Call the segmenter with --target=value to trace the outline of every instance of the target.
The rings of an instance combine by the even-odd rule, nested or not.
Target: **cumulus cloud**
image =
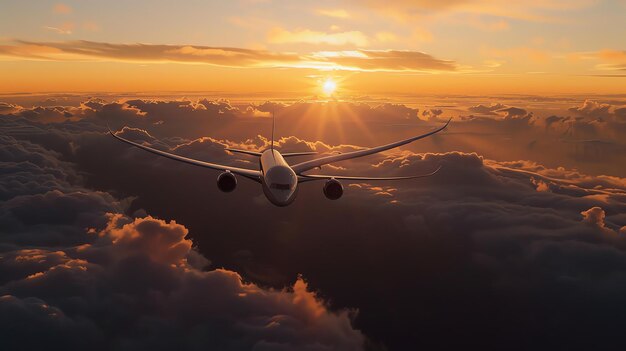
[[[422,112],[422,116],[431,121],[437,121],[437,117],[443,114],[443,110],[441,109],[428,109],[430,110],[425,110]]]
[[[512,106],[507,106],[500,103],[493,103],[495,104],[488,105],[478,104],[480,105],[472,106],[467,108],[468,111],[476,114],[482,116],[491,116],[504,115],[505,118],[513,119],[523,117],[530,117],[529,113],[526,109],[518,107]]]
[[[322,349],[331,348],[351,350],[361,349],[363,336],[351,326],[349,312],[333,313],[310,292],[302,279],[297,280],[292,290],[264,290],[251,283],[244,283],[237,273],[221,269],[202,272],[200,255],[192,249],[192,242],[185,238],[188,232],[185,226],[148,217],[131,220],[112,214],[105,229],[99,233],[97,242],[69,248],[64,252],[22,250],[4,255],[0,265],[10,264],[12,268],[22,271],[24,275],[0,286],[0,304],[3,342],[28,348],[52,342],[75,348],[82,344],[98,349],[123,348],[149,348],[182,345],[191,348],[219,346],[224,349],[272,348],[277,349]],[[25,321],[27,326],[15,324],[15,320]],[[29,332],[30,338],[20,338]],[[109,286],[104,291],[102,284]]]
[[[492,159],[506,160],[515,159],[531,159],[552,167],[563,166],[580,169],[588,173],[624,175],[620,162],[624,158],[626,147],[621,136],[626,130],[625,120],[620,115],[623,104],[617,101],[609,106],[607,118],[566,116],[573,113],[564,106],[561,110],[538,111],[523,105],[498,103],[461,106],[456,110],[446,106],[420,109],[414,104],[409,105],[393,103],[365,103],[346,101],[317,102],[303,101],[288,103],[234,104],[225,100],[185,99],[163,101],[159,99],[126,98],[110,102],[93,99],[72,102],[70,106],[59,106],[70,103],[57,99],[53,102],[46,102],[46,107],[36,106],[25,108],[16,105],[8,115],[29,118],[28,128],[38,129],[37,135],[45,132],[37,122],[82,121],[76,124],[63,124],[62,128],[77,130],[75,125],[94,123],[94,128],[105,132],[105,121],[115,130],[128,126],[146,131],[158,140],[155,145],[169,149],[179,144],[207,136],[231,146],[257,150],[265,146],[263,138],[268,139],[271,123],[265,117],[275,111],[277,115],[277,137],[294,136],[309,141],[323,141],[328,144],[364,145],[373,146],[381,141],[391,141],[433,128],[440,121],[430,116],[430,110],[441,110],[444,116],[455,116],[465,109],[472,113],[468,116],[458,115],[447,132],[448,136],[431,138],[406,146],[413,151],[442,151],[449,150],[476,151]],[[241,140],[251,140],[251,145],[242,145]],[[80,147],[75,139],[72,147]],[[26,124],[21,123],[19,128],[25,128]]]
[[[569,108],[569,111],[575,113],[576,115],[593,118],[605,118],[611,116],[610,110],[612,106],[609,104],[604,104],[591,100],[585,100],[581,106],[578,106]]]
[[[474,106],[468,108],[468,111],[479,114],[488,115],[495,115],[497,111],[505,108],[507,107],[499,103],[495,103],[488,106],[481,104]]]
[[[365,145],[374,146],[382,140],[390,141],[433,128],[440,121],[430,116],[430,110],[442,110],[442,115],[453,116],[467,109],[472,115],[456,117],[445,138],[437,137],[424,140],[406,147],[414,151],[440,151],[451,150],[476,151],[492,159],[531,159],[552,167],[562,166],[578,168],[589,173],[623,175],[623,167],[619,167],[626,145],[621,137],[626,130],[626,124],[620,115],[623,104],[617,101],[608,108],[609,117],[601,119],[597,117],[567,116],[573,112],[566,108],[549,111],[549,115],[520,104],[511,106],[500,103],[471,105],[454,109],[444,106],[440,108],[425,108],[422,112],[415,104],[379,103],[363,103],[346,101],[328,102],[313,102],[303,101],[288,103],[234,104],[225,100],[185,99],[164,101],[157,100],[126,98],[110,102],[93,99],[71,102],[71,106],[59,106],[70,102],[57,99],[40,106],[24,108],[12,103],[14,110],[7,115],[27,118],[32,122],[27,127],[37,129],[37,134],[44,133],[38,122],[78,121],[98,124],[93,128],[105,131],[105,121],[116,131],[126,126],[142,129],[158,140],[155,145],[169,149],[176,145],[207,136],[229,145],[258,150],[264,146],[272,124],[265,117],[275,111],[277,115],[277,138],[293,135],[308,141],[324,141],[330,144]],[[76,124],[70,123],[62,127],[76,130]],[[241,145],[240,140],[251,140],[251,145]],[[73,141],[72,147],[78,147],[78,143]],[[506,149],[500,146],[506,142]]]
[[[12,113],[16,111],[18,111],[22,108],[19,106],[14,104],[10,104],[5,102],[0,102],[0,113],[5,114]]]
[[[603,230],[607,230],[611,233],[611,230],[605,227],[605,216],[606,218],[605,211],[600,207],[596,206],[581,212],[583,218],[583,222],[587,223],[591,225],[599,228]]]

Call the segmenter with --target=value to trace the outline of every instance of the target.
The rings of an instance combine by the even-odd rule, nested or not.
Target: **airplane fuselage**
[[[264,193],[270,202],[277,206],[286,206],[295,200],[297,194],[298,184],[298,178],[296,174],[287,163],[279,151],[272,149],[268,149],[261,154],[259,162],[260,162],[261,182]]]

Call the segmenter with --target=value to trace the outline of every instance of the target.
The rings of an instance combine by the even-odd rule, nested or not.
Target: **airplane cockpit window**
[[[270,186],[270,188],[281,190],[290,190],[291,187],[290,184],[272,183]]]

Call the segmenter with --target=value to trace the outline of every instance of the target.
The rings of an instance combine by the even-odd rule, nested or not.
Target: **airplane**
[[[206,168],[223,171],[217,177],[217,189],[227,193],[235,190],[237,183],[236,174],[260,183],[267,199],[274,205],[281,207],[291,204],[295,199],[298,192],[298,184],[316,180],[326,180],[323,190],[324,195],[331,200],[336,200],[342,197],[344,190],[340,180],[375,181],[412,179],[432,176],[440,170],[440,165],[435,171],[425,174],[409,176],[391,177],[369,177],[330,175],[305,174],[305,172],[315,169],[320,169],[323,165],[373,154],[401,146],[426,137],[439,133],[449,125],[451,118],[441,127],[433,131],[407,139],[372,148],[331,155],[291,165],[286,162],[285,158],[317,154],[314,152],[304,152],[282,153],[274,148],[274,116],[273,116],[270,148],[260,152],[227,148],[227,151],[255,156],[259,158],[259,170],[248,169],[211,163],[189,158],[160,150],[134,142],[117,135],[109,127],[109,133],[118,140],[152,153],[178,161]]]

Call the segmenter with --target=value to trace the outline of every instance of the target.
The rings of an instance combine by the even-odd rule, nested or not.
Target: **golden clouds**
[[[375,71],[455,71],[457,68],[456,62],[437,59],[427,54],[415,51],[389,50],[358,50],[356,51],[328,52],[321,52],[315,53],[316,57],[322,57],[335,64],[337,67],[350,70]]]
[[[3,57],[9,58],[13,57],[29,59],[54,60],[55,57],[60,59],[63,54],[63,50],[53,47],[44,45],[25,43],[20,43],[20,45],[0,45],[0,57],[5,56]]]
[[[626,75],[622,74],[626,69],[626,51],[605,49],[594,52],[571,52],[566,55],[566,59],[572,64],[578,64],[585,61],[594,63],[593,70],[603,74],[598,74],[595,76],[620,77],[625,77]],[[607,71],[614,71],[607,74]]]
[[[16,45],[0,46],[0,56],[57,61],[76,60],[151,62],[201,63],[231,67],[268,67],[285,65],[290,62],[295,62],[299,60],[299,56],[287,53],[276,53],[260,50],[198,46],[131,44],[115,44],[85,41],[50,42],[46,43],[18,41]]]
[[[599,52],[599,57],[600,57],[607,60],[614,61],[626,62],[626,51],[606,50],[602,50],[604,51]]]
[[[626,51],[610,50],[602,50],[596,55],[600,59],[606,63],[599,64],[596,68],[608,70],[626,71]]]
[[[250,68],[303,68],[329,70],[327,69],[358,71],[416,71],[420,72],[437,71],[455,71],[458,65],[452,61],[438,59],[422,52],[405,50],[364,50],[342,51],[322,51],[305,54],[287,53],[237,48],[179,45],[121,44],[117,44],[83,41],[53,42],[30,42],[20,41],[12,45],[0,46],[0,57],[54,61],[113,61],[155,63],[162,62],[206,64],[216,66]]]

